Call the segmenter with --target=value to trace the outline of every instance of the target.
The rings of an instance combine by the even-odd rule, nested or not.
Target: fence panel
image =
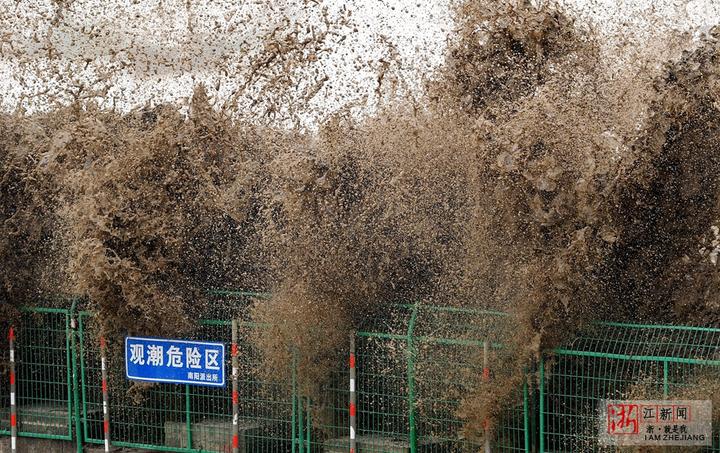
[[[716,358],[720,347],[720,329],[601,323],[592,332],[577,339],[569,347],[558,349],[544,358],[540,366],[540,430],[541,452],[615,452],[617,447],[598,445],[598,405],[605,399],[660,399],[677,396],[681,399],[684,391],[693,386],[697,378],[713,375],[717,377],[720,370],[720,361]],[[713,446],[701,451],[720,452],[720,439],[716,428],[713,437]],[[707,394],[699,399],[707,399]]]
[[[372,453],[410,451],[410,409],[407,372],[406,337],[396,338],[368,333],[360,333],[356,339],[356,362],[357,366],[356,385],[357,411],[357,451]],[[349,451],[349,372],[346,360],[344,365],[333,372],[330,387],[325,390],[325,400],[314,405],[312,413],[316,417],[313,421],[309,445],[312,452],[340,453]]]
[[[491,332],[508,330],[472,314],[445,308],[405,306],[407,312],[394,318],[398,325],[384,325],[375,332],[359,332],[356,337],[358,432],[358,453],[422,452],[427,453],[481,451],[481,444],[463,437],[463,423],[458,416],[458,404],[477,382],[492,384],[492,353],[503,345]],[[596,415],[600,399],[659,399],[665,397],[684,397],[703,378],[720,375],[720,329],[602,323],[597,329],[543,358],[540,369],[540,451],[615,451],[598,445]],[[349,378],[347,366],[338,367],[323,400],[310,405],[298,396],[296,379],[272,380],[264,373],[261,357],[251,346],[250,335],[263,327],[241,320],[240,337],[239,410],[240,451],[267,453],[339,452],[347,450],[349,426]],[[123,339],[109,343],[112,444],[177,452],[231,451],[231,386],[222,389],[165,384],[133,384],[125,379]],[[26,310],[16,331],[19,435],[23,436],[73,440],[76,422],[73,388],[73,348],[72,309],[37,308]],[[89,313],[79,315],[81,415],[84,441],[102,444],[102,406],[97,336]],[[518,394],[517,405],[508,407],[493,437],[492,451],[532,451],[532,400],[525,386]],[[204,320],[187,339],[223,341],[230,351],[231,327],[230,320]],[[9,435],[7,397],[0,407],[0,434]],[[713,446],[704,451],[720,452],[720,438],[715,431]],[[490,372],[484,372],[487,353]],[[226,376],[231,376],[229,355]],[[0,388],[7,393],[7,381]]]
[[[498,362],[497,355],[503,349],[504,335],[512,331],[511,326],[512,319],[502,312],[448,307],[425,306],[419,309],[414,334],[416,386],[418,437],[427,442],[426,452],[476,452],[484,450],[485,442],[472,440],[464,434],[466,422],[459,417],[458,411],[462,402],[481,392],[491,392],[496,384],[493,366]],[[517,388],[516,401],[501,410],[501,415],[492,427],[489,423],[487,437],[491,451],[503,452],[529,451],[531,436],[529,429],[529,403],[527,388]]]
[[[257,330],[265,327],[243,321],[240,325],[239,340],[239,410],[241,438],[245,437],[247,446],[245,452],[272,453],[280,453],[292,451],[293,433],[297,417],[296,412],[295,391],[292,380],[270,378],[264,371],[262,358],[257,350],[252,346],[250,336]]]
[[[16,333],[15,350],[16,362],[17,419],[19,436],[67,440],[73,440],[73,418],[72,369],[70,340],[71,336],[70,310],[58,308],[29,308],[22,311],[20,325],[15,327]],[[0,415],[0,435],[10,435],[8,398],[3,398],[2,415]],[[4,382],[2,387],[3,395],[9,395],[9,386]]]
[[[479,385],[482,391],[492,392],[493,381],[483,382],[483,344],[457,344],[432,341],[419,347],[417,367],[417,394],[418,406],[417,413],[418,433],[419,439],[426,439],[429,443],[428,451],[433,453],[446,451],[475,453],[484,449],[484,442],[472,440],[463,434],[466,422],[457,414],[461,403],[465,398],[472,398],[470,392],[477,394]],[[527,385],[517,390],[514,403],[502,409],[500,419],[490,427],[489,437],[492,451],[504,452],[529,451],[531,436],[529,429],[529,398]]]
[[[456,373],[452,379],[428,380],[428,368],[436,367],[442,377],[449,369],[462,368],[470,382],[478,372],[475,366],[478,343],[435,341],[432,316],[418,312],[418,307],[404,305],[393,319],[374,332],[364,332],[357,335],[358,431],[361,451],[371,453],[408,451],[445,452],[474,449],[479,445],[461,438],[462,423],[456,413],[462,390],[456,390],[455,398],[439,390],[461,385]],[[103,444],[102,388],[97,328],[89,311],[79,313],[77,358],[74,352],[75,333],[71,327],[73,310],[42,308],[28,310],[25,320],[18,330],[18,374],[31,377],[19,386],[21,409],[21,434],[72,440],[74,424],[83,430],[78,436],[86,443]],[[231,385],[224,389],[165,384],[134,384],[125,378],[123,338],[108,339],[111,439],[113,445],[179,452],[231,451]],[[250,335],[262,327],[245,320],[240,321],[239,409],[240,451],[275,452],[345,451],[348,441],[348,367],[339,367],[325,396],[324,416],[311,409],[306,399],[299,399],[293,363],[292,380],[275,382],[264,373],[261,357],[251,346]],[[188,339],[230,342],[232,323],[228,320],[204,320]],[[502,427],[496,446],[500,450],[522,450],[527,429],[518,417]],[[237,310],[236,298],[263,297],[253,293],[225,292],[216,296],[228,298],[212,304],[213,316]],[[79,381],[74,389],[81,394],[80,410],[73,407],[73,370],[77,360]],[[45,420],[45,428],[33,430],[33,417]],[[10,433],[6,415],[0,427],[0,434]],[[226,375],[231,377],[230,360],[226,356]],[[460,322],[455,329],[469,326]]]
[[[483,443],[463,437],[464,422],[458,415],[459,404],[483,378],[483,368],[484,338],[495,347],[500,347],[491,331],[501,328],[497,321],[503,314],[427,306],[400,306],[398,312],[389,318],[393,320],[375,332],[358,332],[356,336],[357,392],[357,451],[372,453],[418,452],[427,453],[457,453],[482,451]],[[334,372],[326,400],[314,406],[322,420],[315,420],[311,452],[345,452],[349,450],[349,372],[346,364]],[[529,400],[526,388],[519,389],[517,404],[507,410],[492,438],[492,451],[530,451]]]
[[[111,444],[120,446],[183,452],[232,452],[232,418],[231,379],[232,373],[229,354],[225,357],[227,384],[225,388],[215,388],[173,384],[134,384],[124,378],[124,350],[122,341],[108,342],[109,351],[108,364],[109,375]],[[272,382],[263,377],[258,355],[249,347],[248,336],[257,326],[241,322],[239,357],[239,448],[241,452],[282,453],[291,451],[293,419],[294,421],[292,386],[290,382]],[[81,336],[84,434],[87,442],[101,444],[103,440],[102,427],[102,395],[97,336],[93,335],[89,313],[81,313]],[[231,320],[202,320],[194,334],[184,339],[224,342],[229,352],[231,341]]]

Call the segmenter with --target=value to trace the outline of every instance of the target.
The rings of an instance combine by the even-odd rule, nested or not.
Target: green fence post
[[[302,401],[303,403],[302,397],[301,397],[297,380],[297,376],[295,373],[295,383],[294,402],[297,406],[298,434],[298,453],[304,453],[305,449],[305,445],[304,432],[305,428],[304,421],[304,411]],[[294,371],[298,370],[297,369],[297,351],[298,350],[294,349],[294,363],[295,361]]]
[[[667,360],[663,360],[663,394],[664,398],[667,398],[669,393],[668,369],[669,365]]]
[[[75,317],[75,313],[78,299],[74,298],[70,310],[70,323],[71,331],[67,333],[70,335],[71,349],[72,383],[73,394],[74,418],[76,442],[76,449],[77,453],[82,453],[83,447],[82,449],[83,442],[80,424],[79,397],[77,369],[77,353],[76,342],[77,326]]]
[[[530,441],[529,437],[530,433],[529,426],[529,411],[528,407],[529,403],[527,377],[526,377],[523,384],[523,418],[524,436],[524,440],[525,452],[528,453],[530,452]]]
[[[310,402],[310,398],[305,399],[307,409],[306,426],[306,451],[309,453],[311,450],[311,421]]]
[[[187,441],[187,448],[192,450],[192,434],[191,425],[192,427],[191,418],[191,412],[190,389],[190,385],[186,383],[185,387],[186,395],[186,419]]]
[[[73,362],[74,358],[73,347],[73,334],[75,327],[72,310],[64,313],[65,329],[65,365],[67,369],[66,383],[67,395],[67,434],[69,439],[72,440],[73,436],[73,393],[74,389],[73,380]]]
[[[487,384],[489,381],[490,376],[489,363],[489,343],[486,339],[483,343],[483,369],[482,378],[484,383]],[[491,441],[490,437],[491,433],[488,419],[486,417],[483,421],[484,427],[484,453],[491,453]]]
[[[540,356],[539,371],[539,452],[544,453],[544,433],[545,429],[544,406],[545,393],[544,360],[544,356],[541,352]]]
[[[78,332],[79,340],[80,374],[82,409],[83,436],[86,440],[89,436],[87,422],[87,400],[86,389],[84,359],[84,330],[83,313],[80,313],[78,317],[78,322],[79,328]]]
[[[303,414],[302,399],[298,394],[298,419],[299,437],[298,441],[299,445],[298,449],[299,453],[304,453],[304,423]]]
[[[292,453],[296,453],[297,449],[298,438],[297,429],[297,412],[298,408],[297,399],[297,381],[296,375],[297,361],[296,352],[293,348],[292,367],[291,373],[292,385],[292,403],[291,426],[291,430],[292,432],[291,437]]]
[[[409,435],[410,453],[416,453],[417,449],[417,438],[415,414],[415,389],[414,366],[415,354],[413,337],[415,324],[417,317],[417,312],[418,306],[416,302],[413,306],[408,326],[407,337],[407,373],[408,385]]]

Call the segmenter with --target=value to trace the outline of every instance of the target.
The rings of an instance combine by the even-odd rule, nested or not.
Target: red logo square
[[[639,420],[640,414],[639,405],[635,404],[607,404],[608,424],[608,433],[617,435],[626,434],[639,434]]]

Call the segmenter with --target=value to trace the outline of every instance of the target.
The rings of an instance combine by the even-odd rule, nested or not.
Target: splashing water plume
[[[251,316],[272,326],[255,338],[273,372],[280,373],[293,347],[299,351],[302,391],[312,395],[326,382],[350,331],[391,314],[391,303],[411,301],[507,311],[515,321],[504,337],[512,345],[496,354],[495,391],[472,391],[460,407],[469,437],[482,436],[482,422],[508,404],[526,366],[543,348],[557,346],[594,319],[715,324],[720,322],[718,254],[720,137],[720,32],[709,32],[697,42],[680,35],[661,57],[649,51],[645,60],[619,66],[596,28],[578,21],[561,5],[506,0],[459,3],[444,63],[422,81],[408,79],[405,60],[388,37],[373,41],[386,51],[357,90],[366,92],[333,109],[315,99],[323,94],[343,100],[342,82],[332,64],[357,42],[352,10],[332,4],[261,6],[203,16],[193,5],[165,5],[145,32],[166,39],[160,30],[183,30],[183,38],[169,47],[141,46],[139,30],[119,37],[82,21],[83,2],[66,2],[14,14],[45,25],[33,34],[9,32],[1,55],[27,89],[15,112],[0,115],[2,299],[19,306],[56,289],[88,297],[108,332],[149,332],[174,335],[188,330],[206,304],[206,289],[221,286],[270,290],[272,298],[255,304]],[[145,84],[149,80],[187,83],[193,90],[187,101],[157,97],[140,106],[119,91],[130,75]],[[268,19],[254,29],[242,20],[246,15]]]

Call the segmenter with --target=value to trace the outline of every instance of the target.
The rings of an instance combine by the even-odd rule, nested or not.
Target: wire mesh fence
[[[418,432],[421,438],[432,440],[431,452],[481,452],[485,446],[484,442],[474,441],[464,434],[466,422],[458,415],[462,402],[470,402],[478,392],[491,393],[496,384],[494,367],[498,365],[497,355],[503,349],[506,333],[512,331],[511,318],[502,312],[461,308],[428,306],[420,307],[414,331],[415,337],[413,344],[415,351],[417,414]],[[502,452],[530,451],[532,434],[529,425],[530,400],[527,387],[517,389],[514,400],[501,410],[501,414],[494,426],[488,426],[488,431],[483,435],[488,438],[490,450]]]
[[[503,338],[496,333],[511,330],[503,313],[418,305],[402,305],[371,328],[355,333],[356,363],[357,453],[458,453],[483,451],[484,444],[465,435],[466,422],[459,415],[464,397],[492,385],[494,357],[503,350]],[[492,451],[591,452],[617,451],[598,444],[598,404],[604,399],[654,399],[673,398],[706,399],[692,390],[704,387],[704,379],[720,377],[720,329],[603,323],[568,345],[545,354],[540,364],[538,406],[527,384],[518,390],[515,402],[504,408],[490,435]],[[90,312],[78,312],[75,330],[74,308],[34,308],[24,310],[16,330],[17,394],[19,435],[103,444],[102,390],[97,327]],[[251,336],[268,326],[257,325],[239,315],[238,427],[240,452],[279,453],[349,452],[350,401],[349,366],[340,362],[320,396],[311,402],[299,392],[294,360],[281,379],[267,374],[260,353],[252,348]],[[111,438],[112,445],[178,452],[232,452],[232,389],[170,384],[138,384],[125,379],[123,338],[108,339]],[[213,305],[215,319],[203,319],[184,339],[231,343],[231,319],[237,312],[237,298]],[[9,435],[8,381],[0,383],[3,396],[0,406],[0,435]],[[720,436],[715,428],[712,446],[702,451],[720,452]],[[230,359],[226,357],[226,376],[231,376]]]
[[[173,451],[225,451],[230,444],[230,394],[227,389],[201,388],[178,384],[135,384],[125,379],[124,346],[122,338],[108,340],[108,383],[110,398],[111,439],[113,445]],[[103,424],[101,374],[98,336],[92,334],[93,324],[89,314],[81,312],[80,321],[81,369],[83,412],[83,431],[86,442],[101,444],[104,440],[102,428]],[[214,323],[205,321],[200,323],[198,330],[192,335],[198,339],[211,339],[230,343],[229,323]]]
[[[18,436],[69,440],[73,439],[73,398],[71,350],[70,345],[71,331],[69,310],[57,308],[29,308],[22,311],[20,323],[14,328],[17,339],[15,343],[17,416]],[[2,414],[0,418],[0,435],[10,435],[9,382],[4,379],[1,387],[3,396]]]
[[[357,412],[357,452],[399,452],[410,451],[411,444],[417,440],[412,440],[411,397],[408,387],[408,374],[405,338],[385,338],[360,331],[356,340],[357,348],[356,352],[357,374],[356,378]],[[331,387],[325,390],[331,403],[323,408],[317,415],[311,411],[316,418],[313,424],[311,451],[334,452],[349,452],[349,431],[350,425],[349,408],[350,394],[348,365],[344,364],[343,369],[334,371]]]
[[[122,340],[115,343],[109,342],[108,373],[111,398],[111,435],[112,445],[169,451],[198,452],[224,452],[233,450],[232,394],[229,385],[221,388],[158,383],[133,386],[133,382],[125,379],[125,374]],[[248,337],[254,329],[263,328],[251,323],[242,323],[239,345],[239,416],[238,420],[239,442],[237,446],[241,452],[275,453],[292,451],[293,428],[296,415],[291,382],[276,382],[263,375],[258,353],[251,347]],[[91,325],[89,313],[82,313],[80,327],[81,337],[84,434],[86,442],[99,444],[103,443],[102,420],[102,391],[100,379],[99,348],[94,336],[86,334]],[[229,351],[231,340],[231,320],[201,320],[193,333],[184,337],[189,340],[208,340],[225,343]],[[225,360],[226,376],[231,376],[230,361]]]
[[[598,441],[598,407],[604,400],[653,399],[675,398],[686,399],[706,399],[711,396],[697,393],[704,378],[718,378],[720,374],[720,329],[685,327],[600,323],[591,332],[578,338],[568,347],[558,349],[546,356],[541,364],[540,411],[540,452],[615,452],[616,446],[601,446]],[[720,438],[715,427],[712,446],[697,451],[720,452]]]
[[[440,395],[437,387],[459,385],[458,376],[436,382],[429,380],[431,364],[440,364],[443,373],[473,361],[469,351],[440,352],[431,337],[417,338],[420,348],[415,344],[416,336],[411,329],[403,334],[390,334],[383,332],[358,332],[358,430],[359,452],[375,453],[409,451],[442,452],[474,451],[476,444],[461,438],[462,423],[456,415],[459,393]],[[71,311],[64,309],[34,309],[21,328],[19,375],[23,376],[20,394],[21,414],[40,413],[39,417],[53,420],[53,433],[32,431],[29,422],[20,433],[28,435],[48,435],[54,438],[73,439],[73,421],[82,427],[79,438],[86,443],[103,444],[103,408],[98,334],[90,312],[78,313],[77,385],[72,381],[75,362]],[[231,450],[231,395],[228,389],[204,388],[172,384],[134,384],[125,378],[122,338],[108,339],[108,377],[111,397],[110,412],[112,445],[170,451],[214,452]],[[240,451],[275,452],[346,451],[348,435],[348,373],[346,368],[334,372],[333,386],[326,391],[328,420],[299,395],[293,370],[289,373],[293,379],[273,383],[262,372],[262,362],[248,339],[254,330],[264,327],[241,320],[239,391]],[[201,320],[188,339],[230,342],[230,320]],[[444,339],[440,348],[478,348],[464,340]],[[512,439],[506,435],[507,451],[524,448],[522,436]],[[399,317],[400,323],[417,320],[417,315],[406,305],[406,318]],[[74,414],[72,389],[80,391],[78,417]],[[524,426],[507,426],[508,432],[522,432]],[[443,356],[461,357],[454,362],[442,362]],[[62,408],[52,410],[45,403]],[[418,325],[430,319],[426,315]],[[386,330],[399,330],[386,325]]]
[[[357,332],[355,336],[356,356],[357,452],[380,453],[411,452],[442,453],[478,452],[482,450],[484,442],[472,440],[463,434],[464,422],[458,414],[460,403],[483,378],[485,346],[501,347],[494,333],[506,319],[502,313],[417,305],[402,305],[375,330]],[[347,366],[334,371],[326,402],[314,405],[319,418],[315,423],[311,451],[349,452],[349,371]],[[526,387],[519,390],[518,404],[506,411],[492,437],[492,451],[530,451],[529,400]]]

